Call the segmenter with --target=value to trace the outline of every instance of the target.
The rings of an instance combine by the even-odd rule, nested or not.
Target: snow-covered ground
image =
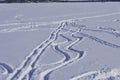
[[[9,4],[0,4],[0,80],[120,80],[120,7],[120,2],[112,3],[107,3],[41,3]]]

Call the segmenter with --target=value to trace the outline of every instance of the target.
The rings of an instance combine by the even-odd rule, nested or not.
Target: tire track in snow
[[[115,44],[113,44],[111,43],[98,38],[84,33],[78,33],[81,35],[88,38],[93,40],[101,44],[111,47],[116,48],[120,48],[120,46]]]
[[[59,53],[59,55],[63,56],[63,59],[60,60],[56,62],[48,64],[41,64],[44,66],[49,66],[59,64],[66,61],[66,60],[70,60],[69,59],[67,59],[71,57],[65,52],[64,52],[61,50],[60,49],[58,45],[64,44],[70,41],[73,41],[62,34],[66,34],[70,31],[68,31],[66,32],[59,33],[58,37],[57,38],[60,36],[66,39],[66,41],[60,42],[56,42],[58,43],[52,42],[52,44],[51,45],[53,50],[57,53]],[[60,52],[61,52],[61,53],[60,54]],[[64,54],[61,54],[62,53]],[[68,57],[67,58],[67,56],[68,56]]]
[[[45,25],[49,25],[62,23],[72,21],[76,21],[77,19],[77,21],[81,20],[86,19],[96,18],[109,16],[116,15],[120,14],[120,12],[116,12],[114,13],[110,13],[98,15],[90,16],[78,18],[72,19],[63,20],[59,21],[45,22],[38,24],[34,25],[34,27],[32,27],[32,28],[39,27]],[[23,26],[22,28],[20,27],[11,29],[7,28],[9,29],[4,29],[0,30],[0,33],[6,33],[11,32],[15,32],[20,29],[22,29],[31,28],[31,25],[31,24],[26,25],[28,26]],[[19,25],[23,23],[13,23],[14,26],[15,25],[19,24]],[[11,25],[13,25],[11,24],[3,24],[3,26],[6,25],[6,26]]]
[[[55,36],[61,29],[61,27],[58,27],[58,30],[52,33],[51,34],[50,39],[46,40],[46,42],[38,46],[32,53],[33,55],[28,56],[23,62],[20,66],[21,67],[19,67],[11,74],[10,75],[7,79],[8,80],[13,80],[17,78],[17,80],[22,80],[26,74],[28,74],[33,68],[36,62],[40,56],[44,51],[56,38],[56,36]],[[102,17],[113,15],[120,14],[120,12],[116,13],[113,13],[101,15],[86,17],[76,19],[75,20],[87,19],[93,18]],[[59,68],[63,66],[68,64],[69,63],[78,59],[78,55],[76,59],[76,57],[71,60],[68,61],[63,64],[61,64],[61,66],[56,67]],[[69,20],[65,20],[54,22],[51,24],[56,23],[54,24],[61,23],[61,22],[64,23],[67,21],[69,22],[69,21],[75,21],[73,20],[75,19],[68,19],[70,20],[68,21]],[[88,37],[99,42],[99,43],[103,43],[105,41],[102,41],[98,39],[94,38],[96,37],[87,36]],[[110,45],[112,44],[108,43],[105,42],[105,45],[112,46]],[[49,72],[52,72],[48,70],[49,71],[45,71],[48,73]],[[70,50],[74,51],[76,50],[72,49]],[[116,45],[111,45],[114,46],[115,48]],[[76,40],[77,43],[79,40]],[[83,35],[85,36],[87,35]],[[56,69],[55,67],[54,69]]]
[[[67,40],[65,41],[54,43],[52,43],[52,46],[53,48],[56,52],[61,54],[62,53],[64,57],[63,60],[59,61],[53,64],[60,63],[70,60],[68,59],[70,59],[70,55],[68,55],[68,52],[64,52],[64,50],[60,49],[60,46],[59,48],[60,45],[65,44],[70,42],[70,44],[72,40],[64,35],[66,34],[71,31],[65,31],[67,32],[63,32],[59,33],[59,37],[60,36],[65,39]],[[72,49],[71,47],[70,49]],[[78,37],[77,36],[77,38],[78,38]],[[51,63],[51,65],[52,65],[52,64]],[[58,46],[58,45],[59,45],[59,46]]]
[[[69,64],[77,61],[76,61],[79,60],[78,58],[81,58],[83,56],[84,51],[79,51],[72,48],[72,46],[74,46],[76,43],[79,42],[80,40],[82,40],[82,37],[77,37],[77,36],[71,35],[73,37],[77,39],[75,41],[73,41],[62,34],[66,34],[67,32],[63,32],[58,34],[59,34],[61,37],[65,38],[66,40],[65,42],[52,43],[52,44],[54,47],[53,48],[55,48],[57,52],[59,51],[60,53],[64,54],[65,57],[66,57],[65,61],[62,62],[62,61],[58,61],[61,62],[61,64],[57,66],[57,67],[60,67],[60,68],[66,66],[69,63]],[[65,46],[68,47],[68,50],[73,52],[78,53],[77,56],[74,59],[78,59],[74,61],[74,60],[70,60],[70,58],[69,55],[66,52],[64,52],[65,51],[59,48],[58,45],[64,44],[66,42],[66,43],[70,41],[72,41],[69,46]],[[49,72],[49,70],[46,70],[45,73],[42,74],[42,77],[40,78],[40,80],[48,80],[49,79],[49,76],[52,72],[56,70],[54,70]],[[65,63],[65,65],[61,66],[61,64]],[[52,69],[55,69],[56,67],[54,67]],[[68,32],[70,32],[69,30]],[[80,38],[78,39],[78,38]],[[67,63],[67,62],[69,62]],[[78,30],[79,31],[79,30]],[[76,32],[75,32],[76,33]],[[56,48],[55,47],[56,47]],[[70,47],[70,48],[69,47]],[[52,65],[52,64],[51,64]],[[60,67],[61,66],[61,67]],[[56,69],[57,70],[57,69]],[[44,77],[43,77],[44,76]],[[44,78],[44,79],[43,79]]]
[[[113,30],[107,31],[109,30],[99,29],[82,29],[86,31],[98,32],[103,33],[103,32],[117,37],[120,37],[120,31],[118,31],[114,29],[114,32]]]
[[[36,23],[37,22],[41,22],[39,20],[43,19],[47,18],[45,19],[50,18],[55,18],[66,17],[71,16],[82,15],[83,13],[82,14],[81,13],[77,14],[68,14],[70,15],[67,14],[65,15],[53,16],[41,17],[37,19],[24,19],[26,20],[22,19],[22,23],[21,20],[18,20],[20,22],[14,22],[13,21],[17,21],[15,20],[11,21],[13,22],[11,23],[8,23],[0,24],[0,27],[5,26],[16,26],[21,24],[24,25],[22,24],[27,25],[34,22]],[[92,12],[89,14],[100,13],[98,12]],[[17,15],[17,17],[18,17],[18,16]],[[44,23],[44,22],[43,21],[43,23]]]
[[[64,38],[69,42],[69,41],[73,41],[62,34],[59,35]]]
[[[65,53],[65,52],[60,50],[58,46],[60,45],[55,45],[56,48],[55,49],[66,56],[66,58],[65,62],[63,62],[59,65],[44,71],[40,73],[40,75],[39,80],[48,80],[49,78],[49,76],[52,72],[57,70],[65,66],[77,61],[77,60],[81,59],[82,56],[83,58],[84,51],[79,51],[72,48],[72,46],[73,46],[79,42],[82,38],[77,37],[79,39],[75,39],[77,40],[70,42],[72,43],[67,46],[66,45],[66,49],[71,51],[77,53],[76,57],[75,57],[71,59],[70,59],[69,55]],[[64,36],[62,37],[69,41],[69,38],[67,38]],[[73,36],[71,36],[75,38],[77,38]],[[66,43],[67,43],[67,42],[66,41]]]
[[[5,63],[0,63],[0,65],[4,70],[6,75],[7,74],[12,73],[13,72],[13,68],[7,64]]]
[[[53,49],[58,53],[63,55],[64,56],[63,60],[59,61],[59,63],[61,63],[69,60],[70,59],[70,55],[68,55],[68,53],[63,51],[63,50],[60,49],[58,45],[64,44],[72,40],[62,35],[63,34],[65,33],[63,33],[58,35],[66,39],[67,40],[63,42],[53,43],[52,44]]]
[[[26,75],[34,68],[35,64],[46,48],[55,40],[56,40],[57,36],[57,35],[64,26],[65,26],[66,22],[62,23],[61,23],[59,27],[58,25],[58,28],[50,34],[50,37],[42,43],[36,47],[33,51],[34,52],[30,52],[32,53],[28,56],[27,57],[19,67],[17,68],[16,69],[12,74],[11,73],[7,79],[8,80],[12,80],[17,79],[18,80],[22,80],[25,76]]]
[[[70,31],[68,31],[66,32],[59,33],[58,38],[60,36],[65,39],[66,39],[66,41],[54,43],[51,44],[53,49],[56,53],[60,53],[59,54],[63,56],[63,60],[62,58],[61,60],[54,63],[48,64],[51,65],[60,64],[61,63],[69,60],[70,58],[70,57],[67,52],[65,52],[61,49],[60,49],[58,45],[64,44],[68,42],[72,41],[72,40],[62,34],[66,34]],[[62,53],[63,54],[61,54],[61,53]]]
[[[67,61],[70,60],[70,57],[67,52],[65,52],[61,49],[60,49],[58,45],[64,44],[68,42],[70,41],[68,40],[72,41],[70,39],[62,35],[68,33],[70,31],[66,32],[59,33],[57,38],[57,40],[59,36],[60,36],[66,39],[67,40],[63,42],[59,42],[55,43],[53,41],[51,45],[53,49],[56,53],[57,53],[63,56],[63,59],[60,60],[56,62],[48,64],[42,65],[45,66],[51,66],[55,65],[53,66],[58,65]],[[39,71],[40,66],[37,66],[36,71]],[[47,80],[49,76],[47,76],[45,79],[46,80]],[[51,73],[47,74],[49,75]],[[38,68],[38,69],[37,70],[37,68]],[[32,79],[32,76],[31,77]],[[29,77],[29,79],[30,79],[30,78]]]
[[[77,39],[76,42],[66,47],[66,49],[76,53],[77,53],[81,54],[77,56],[79,56],[79,58],[83,57],[84,53],[84,51],[80,51],[73,48],[71,47],[73,46],[77,43],[83,39],[83,37],[77,37],[73,35],[71,36]]]

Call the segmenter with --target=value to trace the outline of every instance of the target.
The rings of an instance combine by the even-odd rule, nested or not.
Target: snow
[[[0,80],[120,80],[120,62],[119,64],[120,58],[120,30],[120,3],[116,2],[98,3],[96,2],[94,3],[40,3],[8,4],[0,4]]]

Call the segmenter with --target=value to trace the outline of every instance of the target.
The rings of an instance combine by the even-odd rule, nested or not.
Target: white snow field
[[[120,2],[107,2],[97,3],[42,3],[8,4],[0,4],[0,80],[120,80]]]

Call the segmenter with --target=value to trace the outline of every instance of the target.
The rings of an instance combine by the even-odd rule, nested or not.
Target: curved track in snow
[[[4,70],[5,74],[8,74],[13,72],[13,71],[12,67],[5,63],[0,63],[0,65]]]
[[[69,65],[78,60],[82,57],[83,57],[84,51],[79,51],[72,48],[72,46],[73,46],[78,43],[81,39],[82,38],[77,38],[75,41],[71,41],[71,43],[65,47],[66,51],[68,50],[69,51],[75,52],[76,54],[77,55],[73,58],[70,58],[69,53],[64,52],[64,49],[60,50],[59,45],[60,47],[60,44],[56,45],[58,44],[54,45],[56,50],[61,53],[65,55],[66,59],[66,60],[57,66],[54,67],[46,70],[40,73],[40,75],[39,80],[48,80],[49,78],[49,76],[52,72],[57,70],[65,66]],[[70,39],[62,36],[64,38],[69,42]],[[66,41],[66,43],[67,43],[67,42]]]
[[[53,27],[55,30],[50,34],[49,38],[44,41],[36,47],[33,50],[23,61],[15,70],[12,70],[12,68],[6,64],[2,63],[0,63],[0,67],[1,66],[6,70],[8,75],[7,80],[32,80],[36,75],[39,79],[40,80],[49,80],[49,78],[52,73],[53,72],[58,71],[62,68],[66,67],[68,65],[74,65],[74,63],[80,60],[84,59],[85,55],[86,55],[86,51],[80,50],[75,49],[74,46],[83,41],[84,38],[87,38],[97,42],[97,43],[114,48],[120,48],[120,45],[114,44],[99,38],[83,32],[86,31],[97,32],[102,33],[102,32],[119,37],[120,35],[119,31],[113,29],[108,29],[102,28],[94,29],[90,29],[85,26],[80,24],[78,20],[85,19],[95,18],[109,16],[113,15],[120,14],[120,12],[116,13],[112,13],[108,14],[100,15],[93,16],[80,18],[77,19],[73,19],[58,21],[48,23],[36,24],[32,26],[29,24],[25,26],[12,28],[5,29],[1,29],[0,32],[1,33],[16,32],[20,30],[22,31],[26,31],[24,29],[30,29],[38,28],[42,25],[50,25],[59,24],[59,26],[55,29],[55,27]],[[101,78],[107,78],[111,76],[116,76],[120,75],[116,68],[115,70],[111,70],[111,71],[104,74],[105,73],[100,73],[100,71],[94,71],[88,72],[72,78],[69,80],[79,80],[77,79],[84,80],[88,77],[90,76],[94,77],[90,80],[98,80]],[[50,45],[54,51],[58,54],[63,57],[62,59],[53,63],[48,64],[44,64],[38,65],[37,63],[41,57],[44,53],[44,52]],[[10,24],[0,25],[1,26],[5,26],[5,25],[9,26],[14,25],[20,25],[22,24],[15,23],[14,24]],[[42,70],[40,69],[42,69],[42,65],[46,67],[46,66],[49,68]],[[59,42],[59,37],[63,37],[61,38],[65,40]],[[114,72],[116,75],[111,74]],[[37,73],[38,71],[38,74],[34,74]],[[70,29],[68,28],[69,26],[70,28]],[[64,30],[64,32],[61,31]],[[104,76],[107,75],[107,77]],[[100,77],[103,76],[105,77]],[[74,57],[73,55],[74,53]],[[67,35],[68,34],[70,35]],[[78,34],[80,35],[77,35]]]

